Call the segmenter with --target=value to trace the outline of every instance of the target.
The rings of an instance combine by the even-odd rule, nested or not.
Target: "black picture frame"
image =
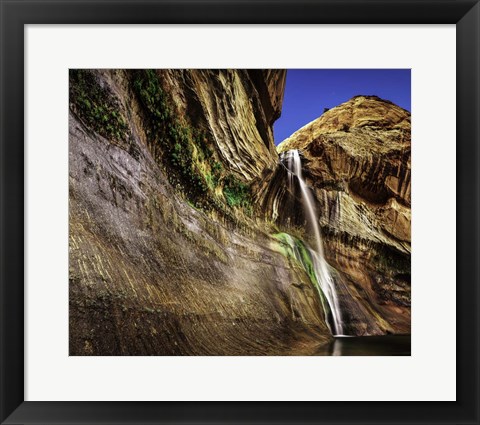
[[[480,6],[478,0],[411,0],[399,1],[377,0],[272,0],[217,1],[213,0],[95,1],[0,0],[1,26],[1,145],[1,212],[1,345],[0,420],[2,424],[181,424],[297,424],[304,423],[345,424],[479,424],[479,314],[479,212],[480,32]],[[151,24],[155,23],[236,24],[456,24],[457,69],[457,190],[456,194],[457,228],[457,402],[242,402],[24,402],[24,214],[24,26],[28,24]]]

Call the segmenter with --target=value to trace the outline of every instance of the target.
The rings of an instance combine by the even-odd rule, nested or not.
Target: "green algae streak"
[[[325,321],[330,313],[330,308],[324,293],[323,292],[318,281],[313,264],[313,260],[309,251],[302,240],[294,237],[289,234],[281,232],[273,235],[273,236],[279,243],[277,250],[289,259],[294,261],[298,265],[307,273],[312,284],[319,295],[324,314]]]

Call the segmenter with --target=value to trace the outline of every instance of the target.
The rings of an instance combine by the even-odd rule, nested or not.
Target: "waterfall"
[[[295,180],[300,188],[300,195],[307,222],[313,231],[314,241],[315,245],[313,249],[306,247],[309,251],[312,261],[316,280],[321,291],[328,304],[331,314],[331,324],[327,318],[327,323],[331,331],[335,335],[343,335],[343,323],[334,281],[329,270],[329,267],[324,257],[323,245],[318,222],[318,215],[315,208],[314,199],[302,176],[302,165],[300,155],[298,150],[291,150],[282,153],[280,157],[281,161],[288,170],[288,180],[289,188],[294,194],[296,189]],[[322,293],[320,295],[323,303]]]

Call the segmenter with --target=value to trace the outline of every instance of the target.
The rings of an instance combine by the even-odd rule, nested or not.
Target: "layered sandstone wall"
[[[277,165],[271,125],[280,112],[286,71],[214,71],[192,70],[146,71],[102,70],[71,72],[69,135],[69,191],[70,237],[69,247],[70,355],[211,355],[308,354],[330,339],[317,296],[305,271],[275,249],[275,242],[266,225],[256,218],[249,186]]]
[[[341,294],[342,303],[351,332],[356,334],[397,333],[410,333],[410,311],[411,199],[411,130],[410,113],[388,101],[372,96],[357,96],[341,105],[326,112],[316,120],[303,127],[278,146],[279,152],[291,149],[299,149],[303,154],[307,181],[316,194],[327,260],[335,270]]]

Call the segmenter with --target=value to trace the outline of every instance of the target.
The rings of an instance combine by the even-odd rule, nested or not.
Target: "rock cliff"
[[[347,315],[348,331],[353,334],[410,333],[410,321],[411,185],[410,178],[411,156],[411,134],[410,113],[391,103],[374,96],[357,96],[342,105],[327,111],[319,118],[300,129],[277,147],[279,152],[298,148],[304,157],[305,174],[316,195],[327,260],[334,269],[342,306]],[[273,200],[269,204],[273,209]],[[276,211],[277,216],[283,213]]]
[[[307,246],[310,238],[303,211],[285,183],[289,177],[274,147],[272,125],[281,112],[286,70],[70,70],[69,155],[69,295],[70,355],[271,355],[314,354],[332,340],[327,315],[312,272]],[[299,149],[304,162],[306,182],[314,191],[324,243],[325,255],[337,286],[348,333],[358,335],[410,332],[410,115],[399,107],[375,97],[361,96],[329,111],[287,139],[278,150]]]
[[[286,71],[132,70],[77,70],[70,73],[69,170],[70,257],[69,284],[70,355],[210,355],[309,354],[330,338],[317,295],[305,270],[282,253],[269,225],[257,218],[250,188],[276,167],[277,157],[273,143],[272,124],[280,113]]]

